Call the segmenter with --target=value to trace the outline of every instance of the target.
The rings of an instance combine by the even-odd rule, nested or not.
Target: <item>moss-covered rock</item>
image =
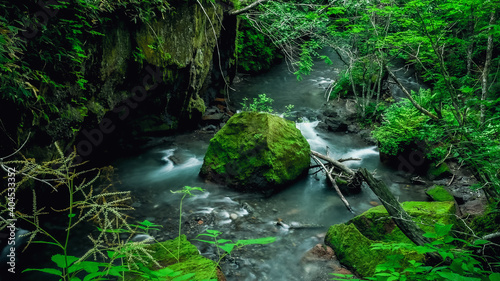
[[[188,280],[210,280],[208,279],[225,280],[218,277],[217,272],[217,265],[215,262],[200,255],[198,249],[186,239],[185,234],[175,239],[157,243],[148,246],[149,249],[153,251],[152,256],[161,266],[159,269],[153,262],[146,264],[146,267],[152,270],[158,270],[167,267],[175,271],[182,271],[182,274],[195,273],[195,275]],[[133,276],[129,276],[125,279],[129,281],[150,280],[141,277]],[[171,280],[174,278],[167,278],[160,280]],[[179,255],[179,261],[175,258]],[[179,239],[180,241],[180,248],[179,245]]]
[[[373,275],[376,265],[385,262],[388,255],[401,254],[404,256],[403,262],[411,260],[422,261],[424,257],[414,252],[408,251],[400,251],[392,252],[388,250],[375,250],[370,248],[373,243],[382,243],[386,244],[395,243],[412,243],[402,232],[396,225],[383,206],[378,206],[372,208],[360,215],[354,218],[345,224],[335,225],[330,228],[325,238],[325,243],[333,248],[341,262],[345,265],[354,269],[360,274],[364,276],[369,276]],[[419,226],[426,232],[433,232],[435,223],[446,224],[451,224],[455,223],[455,206],[453,201],[446,202],[405,202],[401,205],[407,213],[412,216]]]
[[[432,180],[441,179],[448,177],[452,175],[451,171],[449,167],[446,163],[442,163],[436,167],[434,164],[430,165],[430,166],[427,173],[428,178]]]
[[[375,241],[368,238],[359,231],[354,224],[339,224],[331,226],[326,235],[325,239],[325,243],[333,248],[340,262],[345,265],[356,271],[363,276],[371,276],[374,274],[376,266],[381,263],[385,262],[388,256],[400,254],[404,255],[406,261],[412,260],[421,261],[425,258],[415,252],[399,250],[393,253],[391,250],[381,249],[372,249],[371,246],[375,243],[382,243],[379,241]]]
[[[391,242],[389,241],[412,243],[396,225],[382,204],[372,208],[360,215],[352,219],[350,223],[354,224],[365,236],[373,240]],[[428,232],[434,231],[434,224],[439,223],[445,225],[455,223],[455,205],[453,201],[449,202],[417,202],[411,201],[402,203],[403,208],[417,223],[419,227]]]
[[[437,185],[432,187],[426,192],[428,196],[430,196],[434,201],[443,202],[450,201],[454,201],[454,197],[442,186]]]
[[[293,122],[284,119],[267,113],[243,112],[233,116],[228,122],[211,140],[201,169],[200,175],[212,181],[231,186],[244,191],[260,191],[268,193],[283,185],[296,179],[306,170],[310,162],[310,148],[308,142],[302,135]]]

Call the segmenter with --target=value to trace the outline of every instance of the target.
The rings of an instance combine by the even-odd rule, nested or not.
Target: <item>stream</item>
[[[141,221],[145,219],[164,227],[152,233],[158,240],[171,239],[178,235],[179,206],[181,195],[170,193],[185,186],[195,186],[203,188],[206,192],[197,192],[183,201],[182,218],[182,231],[204,256],[214,260],[218,259],[216,250],[212,245],[194,240],[196,236],[208,229],[218,230],[223,233],[219,238],[237,240],[274,236],[278,241],[267,245],[252,245],[233,251],[232,255],[222,259],[221,267],[228,281],[273,280],[328,280],[331,269],[302,262],[303,255],[316,244],[323,243],[324,235],[330,225],[345,222],[380,202],[369,188],[364,186],[359,194],[346,196],[356,214],[348,211],[332,187],[328,185],[324,174],[311,170],[308,176],[296,182],[283,191],[270,197],[254,194],[236,192],[226,187],[204,182],[198,175],[211,134],[199,132],[178,135],[151,139],[148,149],[143,154],[117,159],[114,163],[121,182],[120,190],[131,190],[133,196],[134,220]],[[329,155],[335,158],[346,157],[359,157],[363,160],[346,162],[352,168],[363,166],[371,171],[376,170],[376,175],[385,181],[391,190],[400,201],[417,200],[426,200],[422,189],[401,183],[407,181],[405,176],[380,163],[377,148],[366,144],[356,134],[332,133],[314,129],[319,121],[315,120],[325,102],[324,90],[337,76],[343,65],[331,54],[334,65],[317,63],[313,72],[299,82],[284,62],[259,76],[246,77],[232,87],[237,91],[231,92],[231,102],[237,105],[247,96],[250,100],[263,92],[275,100],[274,105],[277,111],[283,111],[287,104],[295,104],[295,112],[304,122],[296,124],[313,149],[324,154],[328,146]],[[277,225],[278,220],[284,222],[284,226]]]

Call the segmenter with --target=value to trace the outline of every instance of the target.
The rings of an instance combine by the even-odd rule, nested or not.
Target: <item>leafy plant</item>
[[[182,207],[183,201],[186,196],[190,196],[194,195],[191,193],[194,191],[198,191],[203,192],[205,191],[201,188],[197,187],[184,186],[181,190],[173,191],[170,192],[174,193],[178,193],[182,194],[182,197],[180,201],[179,214],[179,221],[178,234],[179,238],[181,236],[182,218]],[[177,260],[179,260],[180,254],[180,238],[179,241],[177,257]]]
[[[248,98],[243,98],[243,103],[241,103],[242,109],[243,111],[262,112],[269,112],[269,113],[273,112],[272,103],[275,101],[271,98],[269,96],[268,98],[264,92],[263,94],[259,94],[258,97],[253,99],[253,103],[248,104]]]
[[[225,256],[230,255],[233,251],[249,245],[254,245],[258,244],[261,245],[268,244],[272,243],[276,241],[276,237],[267,237],[252,239],[238,240],[237,242],[233,242],[230,240],[217,238],[223,233],[216,230],[206,230],[207,233],[203,233],[196,236],[201,237],[205,236],[214,239],[212,240],[196,239],[199,241],[215,245],[218,251],[218,258],[217,265],[219,265],[222,260]],[[221,250],[225,251],[222,253],[219,251]]]

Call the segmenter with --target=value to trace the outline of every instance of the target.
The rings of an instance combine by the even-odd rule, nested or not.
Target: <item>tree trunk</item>
[[[489,33],[487,43],[486,58],[484,68],[482,74],[482,82],[481,101],[483,102],[487,99],[488,89],[488,83],[489,67],[491,63],[492,58],[493,44],[493,36],[491,32],[492,26],[495,22],[496,18],[496,9],[493,9],[491,12],[488,31]],[[482,102],[480,106],[480,111],[481,123],[484,123],[485,115],[485,106]]]
[[[378,179],[375,179],[372,174],[368,172],[365,168],[360,168],[358,171],[372,190],[378,197],[396,224],[405,235],[413,242],[417,245],[421,246],[432,241],[423,236],[424,231],[418,227],[416,223],[412,219],[401,206],[394,196],[389,190],[384,182]],[[430,253],[430,257],[433,259],[440,260],[438,253]]]
[[[403,91],[410,101],[419,111],[433,119],[438,120],[439,118],[435,115],[430,112],[421,106],[415,101],[411,95],[406,89],[399,81],[395,75],[392,72],[386,64],[385,66],[386,70],[387,70],[390,77],[395,81],[399,88]]]

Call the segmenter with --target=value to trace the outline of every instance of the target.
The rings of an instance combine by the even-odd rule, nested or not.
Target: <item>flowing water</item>
[[[304,254],[315,245],[323,242],[324,234],[330,225],[345,222],[378,202],[377,197],[365,186],[359,194],[346,196],[356,214],[349,213],[334,190],[327,183],[324,174],[311,171],[308,176],[293,184],[283,191],[267,198],[257,194],[238,193],[222,186],[204,182],[198,175],[211,136],[194,132],[170,137],[153,139],[154,146],[139,156],[125,157],[116,161],[122,189],[132,191],[135,206],[134,219],[140,220],[147,219],[165,227],[153,234],[159,239],[169,239],[177,236],[178,226],[180,194],[172,194],[170,190],[178,190],[185,186],[198,186],[206,190],[185,199],[182,211],[182,230],[206,257],[217,260],[217,252],[212,245],[194,240],[196,235],[208,229],[214,229],[223,232],[220,238],[236,240],[273,236],[278,239],[275,243],[267,245],[254,245],[234,251],[232,255],[222,260],[221,267],[228,280],[328,280],[328,268],[316,267],[300,261]],[[380,163],[377,148],[365,144],[357,135],[322,132],[315,129],[318,122],[313,120],[324,101],[323,93],[328,84],[336,78],[342,66],[334,60],[334,66],[319,64],[311,75],[299,82],[284,63],[259,76],[247,78],[236,86],[236,91],[231,96],[236,104],[246,97],[252,98],[263,92],[275,100],[275,108],[283,110],[286,104],[294,104],[297,111],[312,121],[296,124],[315,151],[328,154],[335,158],[346,157],[360,157],[361,161],[346,162],[352,169],[360,166],[373,170],[385,181],[400,201],[426,199],[419,190],[400,182],[406,181],[398,173]]]

